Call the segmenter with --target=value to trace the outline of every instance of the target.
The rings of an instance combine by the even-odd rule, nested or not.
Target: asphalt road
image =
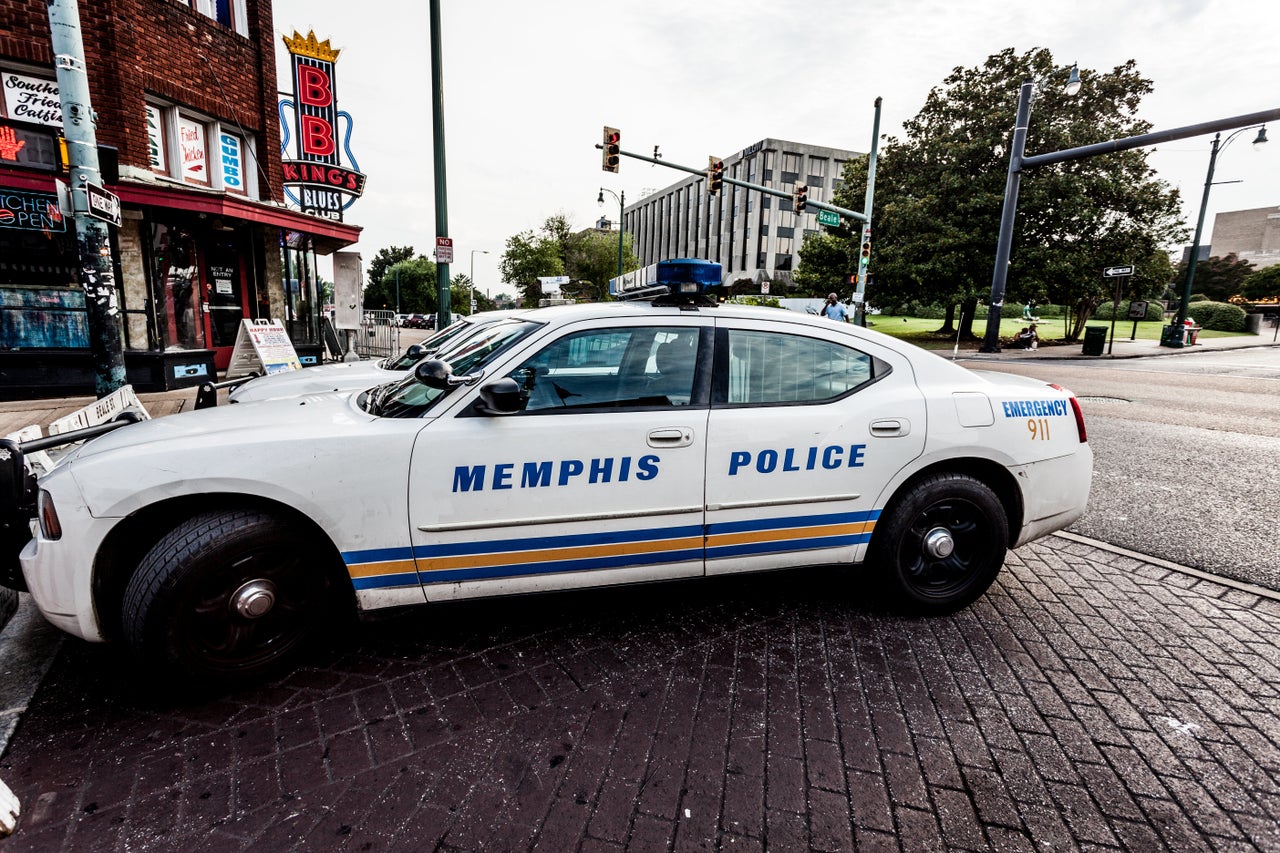
[[[1275,534],[1275,517],[1280,508],[1280,348],[1260,348],[1105,361],[1000,360],[998,369],[1055,382],[1073,390],[1081,400],[1095,457],[1094,479],[1087,513],[1070,531],[1145,554],[1280,591],[1280,561]],[[991,362],[962,362],[972,368],[995,369]]]

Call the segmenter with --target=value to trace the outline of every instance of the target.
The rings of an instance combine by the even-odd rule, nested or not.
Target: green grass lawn
[[[868,316],[868,325],[876,331],[911,342],[928,349],[944,349],[954,347],[956,342],[954,333],[948,335],[936,333],[943,326],[943,320],[883,315]],[[1041,346],[1078,345],[1084,340],[1065,341],[1066,330],[1063,318],[1046,318],[1036,326]],[[1019,315],[1001,318],[1000,338],[1007,343],[1028,323]],[[1159,341],[1164,322],[1140,321],[1136,327],[1136,339]],[[978,317],[972,326],[976,340],[960,340],[960,349],[976,349],[986,331],[986,317]],[[1117,340],[1129,338],[1135,326],[1131,320],[1116,320],[1115,335]],[[1236,337],[1246,333],[1203,330],[1198,334],[1203,338]],[[1111,320],[1091,320],[1087,325],[1106,327],[1110,339]]]

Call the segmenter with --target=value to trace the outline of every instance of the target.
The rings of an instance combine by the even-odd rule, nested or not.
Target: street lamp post
[[[1222,134],[1216,133],[1212,142],[1210,159],[1190,255],[1187,264],[1187,270],[1177,312],[1172,326],[1162,338],[1161,345],[1180,349],[1185,344],[1183,327],[1186,317],[1195,274],[1209,195],[1213,180],[1217,156],[1238,134],[1246,130],[1259,129],[1252,146],[1257,150],[1268,141],[1266,135],[1265,124],[1239,128],[1230,134],[1220,145],[1219,140]]]
[[[617,267],[617,276],[621,277],[623,273],[623,241],[624,229],[623,220],[625,205],[625,190],[619,195],[611,190],[600,188],[600,193],[598,197],[598,204],[604,205],[604,193],[608,192],[618,201],[620,208],[618,227],[619,231],[618,244]]]
[[[474,278],[474,257],[476,253],[488,254],[488,250],[478,250],[472,249],[470,257],[470,275],[469,280],[470,302],[470,314],[474,314],[476,307],[476,294]]]

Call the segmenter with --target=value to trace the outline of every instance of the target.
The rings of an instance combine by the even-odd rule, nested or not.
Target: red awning
[[[315,238],[316,250],[324,255],[359,241],[361,228],[290,210],[286,208],[221,193],[205,193],[165,187],[123,183],[108,188],[120,197],[122,203],[184,210],[231,219],[239,219],[306,233]]]
[[[312,235],[317,252],[327,254],[357,242],[362,229],[358,226],[340,223],[270,204],[222,193],[203,192],[174,187],[129,183],[107,185],[108,190],[118,196],[123,204],[182,210],[220,217],[229,220],[242,220],[286,229]],[[0,185],[36,191],[55,192],[53,176],[5,171],[0,177]]]

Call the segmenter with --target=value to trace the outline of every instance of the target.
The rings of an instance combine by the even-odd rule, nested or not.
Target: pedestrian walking
[[[830,293],[827,298],[822,310],[822,314],[829,319],[845,322],[850,322],[849,313],[846,306],[839,301],[836,293]]]

